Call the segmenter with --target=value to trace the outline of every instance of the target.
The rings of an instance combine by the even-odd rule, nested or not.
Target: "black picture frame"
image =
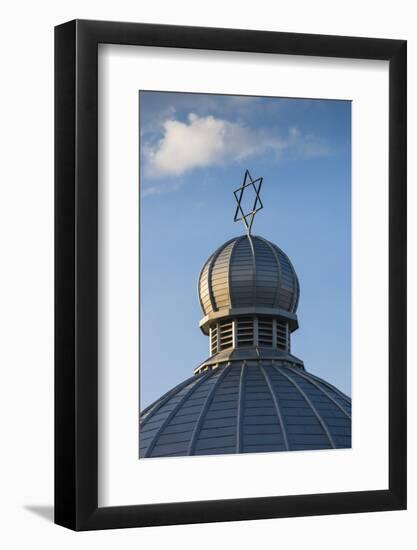
[[[55,27],[55,523],[76,530],[86,530],[269,518],[396,510],[406,509],[406,41],[212,28],[205,28],[97,21],[74,20]],[[98,507],[98,287],[98,45],[104,43],[199,49],[380,60],[389,60],[389,475],[389,488],[385,490],[269,497],[111,507]]]

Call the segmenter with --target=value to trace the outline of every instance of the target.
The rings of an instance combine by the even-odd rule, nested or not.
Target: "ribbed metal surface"
[[[213,295],[215,308],[218,310],[227,307],[230,302],[229,287],[229,267],[230,259],[235,242],[235,240],[225,246],[217,256],[213,264],[211,275],[211,287]]]
[[[351,400],[330,384],[298,368],[284,366],[281,361],[237,361],[189,378],[142,412],[140,422],[140,456],[145,457],[217,454],[341,448],[349,448],[351,444]]]
[[[260,237],[244,235],[230,241],[221,246],[207,261],[202,270],[199,279],[199,296],[201,306],[205,315],[224,309],[252,307],[267,308],[278,308],[288,311],[295,312],[297,307],[299,292],[299,285],[295,271],[287,256],[275,245]]]
[[[212,311],[214,306],[212,300],[211,293],[208,282],[209,282],[208,272],[213,256],[211,256],[206,262],[201,272],[199,280],[199,296],[201,308],[205,311]]]

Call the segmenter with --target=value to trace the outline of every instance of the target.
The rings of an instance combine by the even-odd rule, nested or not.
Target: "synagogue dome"
[[[275,244],[262,237],[250,234],[254,216],[263,207],[259,194],[263,178],[253,180],[247,170],[243,185],[235,193],[237,204],[235,221],[242,220],[247,233],[227,241],[210,256],[203,266],[198,279],[198,295],[203,314],[199,327],[209,338],[209,356],[194,369],[194,375],[173,388],[140,413],[140,458],[153,457],[347,448],[351,447],[351,399],[329,383],[307,372],[302,360],[293,355],[291,347],[291,334],[298,329],[297,309],[300,292],[298,277],[287,255]],[[255,193],[254,204],[247,210],[242,208],[242,197],[245,190]]]
[[[286,366],[280,361],[235,361],[221,365],[217,368],[195,375],[178,385],[151,405],[141,413],[140,432],[140,457],[146,457],[239,453],[346,448],[351,447],[351,400],[332,385],[300,368]]]

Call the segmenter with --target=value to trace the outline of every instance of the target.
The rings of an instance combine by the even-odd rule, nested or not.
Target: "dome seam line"
[[[243,390],[244,383],[246,371],[246,359],[242,363],[239,382],[238,407],[237,409],[236,430],[236,452],[241,454],[243,435],[242,437],[243,417],[243,413],[244,409],[243,404],[244,397]]]
[[[206,375],[200,378],[184,395],[165,419],[162,423],[150,442],[148,447],[144,455],[144,459],[145,458],[149,457],[153,450],[159,437],[162,433],[165,428],[172,419],[180,409],[184,403],[205,380],[213,375],[213,371],[209,371]]]
[[[279,404],[278,399],[273,389],[272,383],[269,377],[261,363],[259,366],[269,390],[271,395],[271,397],[275,407],[278,420],[286,449],[288,452],[290,449],[286,429]]]
[[[282,272],[281,267],[278,256],[275,249],[274,248],[270,242],[262,237],[257,237],[261,240],[268,246],[273,254],[277,267],[278,282],[277,289],[274,300],[274,306],[272,307],[279,307],[279,303],[281,287],[282,283]]]
[[[146,414],[147,411],[150,410],[149,414],[143,420],[141,423],[142,428],[160,409],[167,401],[173,397],[194,380],[196,376],[192,376],[187,379],[170,390],[165,394],[158,399],[157,402],[154,402],[142,411],[141,414],[142,415]],[[152,409],[153,405],[155,407]]]
[[[201,296],[201,283],[202,277],[204,270],[211,260],[213,256],[210,256],[203,265],[202,269],[200,271],[198,279],[197,288],[197,292],[200,304],[201,310],[202,308],[203,313],[205,313],[205,310],[203,302]],[[208,272],[207,275],[208,277]]]
[[[252,258],[253,278],[253,303],[254,307],[256,307],[257,295],[257,291],[256,287],[257,281],[257,270],[256,261],[255,248],[253,242],[252,237],[249,233],[247,236],[251,250],[252,254]]]
[[[300,292],[300,288],[297,274],[293,265],[290,259],[286,253],[280,248],[274,244],[273,246],[280,251],[281,254],[285,257],[290,268],[294,278],[294,282],[293,295],[291,305],[291,311],[295,312],[298,306]]]
[[[207,396],[203,406],[201,410],[196,423],[194,427],[188,447],[187,455],[192,455],[194,452],[195,446],[197,442],[197,438],[200,432],[209,408],[214,398],[215,392],[220,383],[228,372],[227,370],[231,363],[228,363],[224,368],[222,372],[220,372],[217,379],[214,383]],[[215,371],[210,371],[214,374]]]
[[[212,280],[213,270],[215,266],[215,262],[216,262],[219,256],[223,251],[234,239],[230,239],[230,240],[226,242],[216,250],[212,256],[212,258],[208,267],[207,279],[209,296],[211,307],[213,312],[218,311],[217,303],[216,302],[213,291],[213,284]]]
[[[330,443],[332,448],[337,448],[330,433],[323,419],[307,395],[302,389],[296,381],[292,379],[289,375],[282,371],[280,367],[273,365],[273,368],[293,384],[296,389],[297,389],[311,409],[314,414],[322,427]]]
[[[325,389],[321,388],[318,382],[314,380],[310,380],[307,376],[299,372],[296,372],[296,376],[297,375],[304,379],[323,393],[344,413],[347,418],[351,419],[351,415],[329,394]]]
[[[341,398],[345,400],[347,404],[351,404],[351,399],[342,392],[337,388],[328,382],[317,377],[311,373],[309,371],[309,376],[324,385],[336,392]]]
[[[232,262],[233,254],[235,250],[237,242],[239,242],[240,241],[242,237],[236,239],[235,240],[232,247],[229,258],[228,273],[227,279],[228,289],[230,308],[232,308],[233,307],[231,279],[231,274]]]

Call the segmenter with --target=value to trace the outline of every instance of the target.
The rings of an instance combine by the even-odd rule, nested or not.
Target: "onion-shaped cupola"
[[[254,180],[246,170],[243,186],[235,191],[237,206],[234,221],[243,221],[246,230],[245,234],[232,239],[220,246],[206,261],[200,273],[198,281],[198,291],[200,303],[204,315],[200,323],[200,328],[210,339],[210,357],[194,371],[199,372],[209,369],[226,360],[262,357],[286,359],[290,362],[302,366],[302,362],[290,354],[290,334],[299,327],[296,314],[300,292],[299,283],[294,267],[286,254],[275,244],[260,236],[250,234],[255,215],[263,207],[260,196],[262,178]],[[242,201],[245,192],[252,192],[254,196],[253,208],[248,212],[243,211]]]
[[[247,234],[230,240],[218,248],[205,263],[200,275],[198,288],[201,307],[205,316],[221,315],[227,314],[231,310],[245,309],[260,310],[271,310],[272,314],[276,315],[280,313],[291,314],[296,312],[299,296],[299,285],[297,276],[289,259],[279,247],[264,238]]]

